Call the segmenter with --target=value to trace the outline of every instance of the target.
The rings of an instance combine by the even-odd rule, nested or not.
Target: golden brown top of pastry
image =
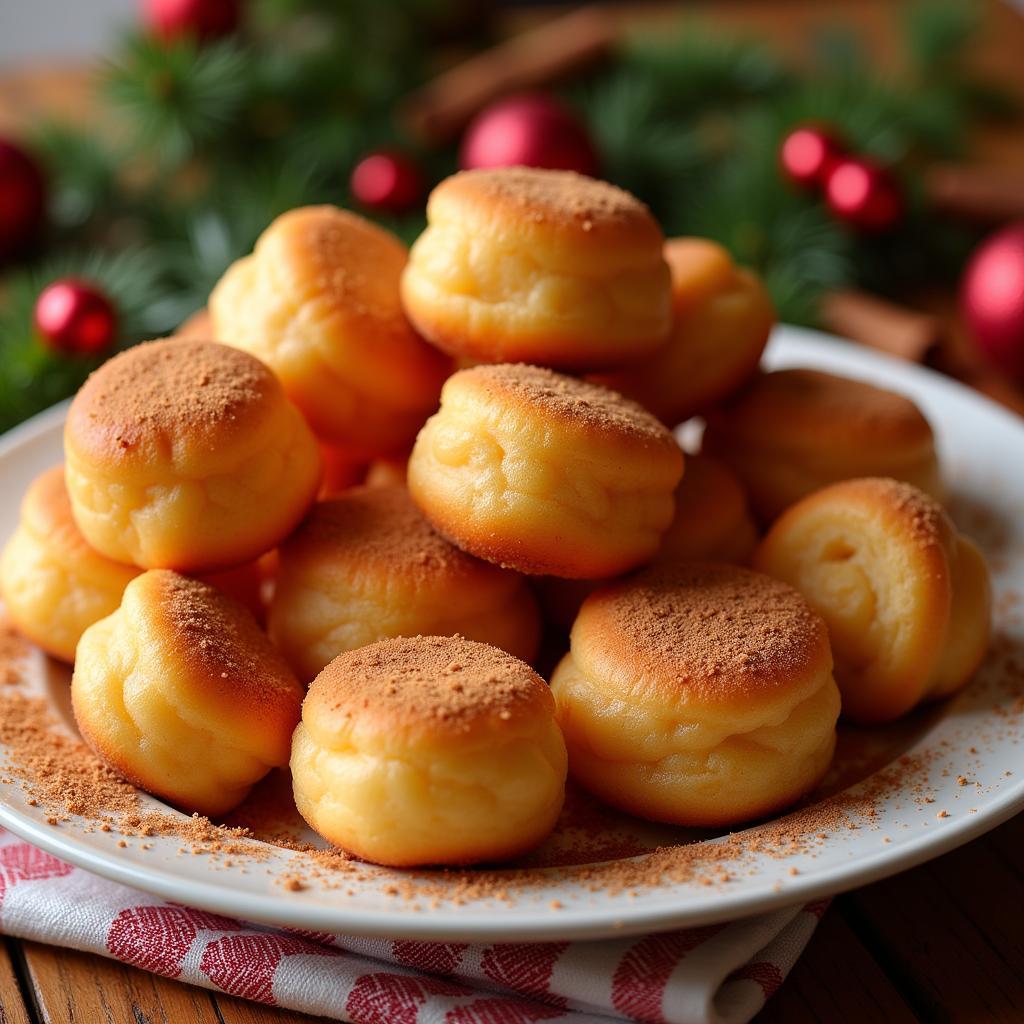
[[[794,368],[760,374],[733,400],[709,417],[716,430],[749,439],[752,444],[780,444],[798,449],[810,447],[816,449],[833,443],[840,447],[887,446],[893,444],[932,445],[933,437],[930,425],[916,405],[905,396],[859,381],[809,369]]]
[[[266,413],[268,398],[284,402],[278,381],[263,363],[242,350],[208,341],[171,338],[140,344],[114,357],[94,372],[80,389],[69,410],[66,436],[72,439],[77,451],[97,461],[146,458],[153,454],[170,455],[182,438],[211,444],[246,435]]]
[[[930,495],[908,483],[890,478],[873,477],[844,481],[833,486],[833,494],[842,491],[884,504],[901,518],[917,543],[921,545],[930,545],[943,537],[951,528],[947,515],[941,505]]]
[[[66,530],[73,521],[69,497],[64,480],[64,466],[60,465],[48,469],[34,480],[26,492],[21,505],[21,519],[34,533],[44,536],[51,536]]]
[[[343,563],[349,572],[354,565],[381,572],[403,572],[413,583],[418,576],[425,582],[443,574],[486,572],[499,573],[497,569],[461,551],[438,533],[418,510],[405,487],[397,485],[355,487],[332,499],[316,503],[303,522],[282,548],[284,559],[310,559],[314,566],[329,566],[332,561]]]
[[[408,257],[407,249],[396,236],[357,214],[331,205],[299,207],[278,217],[259,240],[256,247],[256,256],[274,260],[278,272],[285,276],[299,301],[322,295],[350,321],[367,321],[377,331],[390,331],[403,338],[413,333],[401,309],[397,282]]]
[[[415,740],[498,732],[511,734],[521,725],[553,713],[553,699],[547,685],[526,663],[494,647],[459,637],[416,637],[384,640],[338,656],[313,680],[302,711],[306,723],[331,734],[357,731],[362,737],[403,735]]]
[[[637,403],[606,387],[539,367],[522,364],[480,365],[460,372],[450,380],[468,384],[494,397],[512,401],[586,430],[628,436],[660,444],[676,445],[671,434],[659,420]]]
[[[608,183],[573,172],[522,167],[462,171],[441,182],[431,194],[430,205],[454,200],[490,216],[506,217],[535,225],[544,225],[591,237],[595,244],[611,244],[619,237],[633,245],[645,242],[661,247],[663,235],[646,205],[629,193]]]
[[[685,703],[715,704],[730,703],[802,685],[832,664],[825,625],[796,590],[785,583],[740,567],[706,563],[681,563],[656,566],[595,592],[585,601],[572,632],[572,652],[577,661],[593,667],[601,675],[629,679],[634,691],[653,691]]]
[[[676,521],[699,526],[709,520],[733,522],[747,513],[747,497],[738,479],[725,463],[708,454],[687,454],[684,474],[675,492],[677,505]]]
[[[722,246],[708,239],[692,237],[679,237],[666,240],[664,248],[664,256],[671,270],[674,304],[677,314],[684,312],[697,301],[727,286],[737,273],[737,268],[729,252]]]
[[[202,688],[206,700],[227,707],[234,706],[241,717],[259,716],[291,705],[301,688],[281,655],[260,628],[248,610],[213,586],[168,570],[149,570],[131,584],[133,599],[148,608],[152,629],[175,663],[187,668],[181,677]]]
[[[798,510],[820,505],[834,504],[838,506],[858,507],[877,522],[888,524],[922,553],[951,548],[956,532],[954,525],[943,508],[933,497],[909,483],[885,477],[865,477],[841,481],[816,491],[791,508]],[[788,509],[782,517],[791,515]]]

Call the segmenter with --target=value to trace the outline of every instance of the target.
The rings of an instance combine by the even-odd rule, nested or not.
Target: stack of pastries
[[[544,841],[561,812],[567,777],[624,812],[683,826],[723,827],[778,812],[814,789],[830,765],[839,717],[882,724],[963,686],[989,642],[989,580],[983,556],[949,521],[931,427],[911,400],[871,385],[800,368],[766,373],[759,365],[774,317],[764,285],[710,240],[665,239],[647,207],[615,186],[571,173],[514,168],[460,173],[438,185],[428,201],[428,226],[409,252],[388,231],[333,206],[296,209],[275,220],[177,335],[121,352],[89,377],[69,409],[63,462],[32,484],[0,563],[3,602],[17,627],[56,658],[73,663],[72,702],[81,733],[100,758],[131,782],[190,812],[225,814],[271,769],[290,766],[297,809],[325,839],[364,859],[395,866],[473,863],[511,858]],[[673,429],[696,415],[706,422],[702,451],[684,454]],[[537,673],[541,648],[555,653],[550,684]]]

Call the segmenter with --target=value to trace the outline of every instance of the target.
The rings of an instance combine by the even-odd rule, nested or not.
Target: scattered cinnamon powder
[[[474,581],[490,574],[496,581],[500,575],[496,570],[460,550],[439,534],[418,510],[404,486],[355,487],[332,499],[316,503],[299,528],[290,536],[283,549],[286,562],[326,578],[342,569],[346,577],[355,567],[371,576],[383,573],[385,583],[399,576],[411,589],[432,584],[436,591],[438,575],[455,580],[471,577]]]
[[[243,350],[210,342],[185,339],[164,339],[140,344],[114,357],[93,373],[79,391],[68,412],[67,435],[78,451],[103,464],[112,459],[166,457],[165,443],[190,438],[207,446],[223,442],[256,424],[280,399],[280,386],[269,369]]]
[[[223,826],[201,817],[145,809],[140,794],[101,764],[84,744],[55,724],[47,704],[12,685],[0,689],[0,741],[8,755],[1,784],[19,784],[30,801],[58,826],[76,814],[86,819],[86,828],[115,833],[126,847],[128,838],[180,837],[180,854],[217,856],[217,865],[245,872],[247,865],[270,859],[275,845],[293,852],[284,871],[268,865],[286,891],[298,892],[313,885],[354,895],[358,886],[373,886],[411,909],[484,900],[511,903],[524,896],[540,896],[553,885],[571,884],[595,892],[631,895],[665,884],[727,886],[756,870],[763,859],[814,858],[835,837],[857,828],[878,829],[881,808],[893,802],[935,803],[928,781],[938,773],[973,784],[968,776],[950,770],[957,747],[947,738],[929,745],[925,751],[899,755],[879,771],[873,758],[854,757],[851,763],[859,773],[872,772],[863,782],[827,797],[815,796],[786,816],[734,833],[695,843],[693,833],[664,829],[662,844],[643,853],[652,840],[645,831],[657,828],[605,809],[590,798],[571,794],[554,837],[526,863],[504,867],[455,870],[395,871],[360,862],[339,850],[318,848],[304,841],[289,797],[287,773],[275,773]],[[1017,735],[1024,712],[1024,652],[1017,637],[999,628],[985,666],[973,687],[997,723],[972,736],[972,755],[986,742]],[[0,623],[0,678],[10,671],[20,680],[26,671],[26,645]],[[453,700],[472,690],[475,670],[465,651],[444,651],[443,670],[463,685]],[[136,850],[150,849],[152,842],[136,843]],[[904,742],[914,742],[916,734],[910,730]]]
[[[658,419],[637,403],[604,386],[555,372],[549,369],[523,364],[478,365],[459,372],[452,380],[480,389],[498,404],[507,404],[510,399],[547,415],[591,430],[631,437],[665,449],[676,455],[678,447],[672,435]]]
[[[18,665],[27,656],[29,649],[27,643],[12,625],[6,621],[0,621],[0,686],[14,685],[19,682],[20,674],[17,669]]]
[[[651,245],[661,246],[660,231],[646,206],[631,194],[611,184],[569,171],[540,170],[522,167],[465,170],[445,180],[435,191],[435,196],[446,201],[450,195],[465,197],[475,207],[488,211],[493,218],[495,208],[505,207],[505,216],[537,224],[577,225],[585,233],[602,232],[607,236],[594,243],[605,245],[612,243],[611,233],[627,238],[648,239]]]

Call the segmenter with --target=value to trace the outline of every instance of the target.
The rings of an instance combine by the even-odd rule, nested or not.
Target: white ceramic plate
[[[368,867],[360,879],[343,878],[291,892],[280,883],[301,864],[302,854],[266,846],[262,862],[227,866],[211,857],[180,856],[178,838],[133,839],[119,849],[117,834],[87,830],[85,822],[74,818],[56,827],[46,824],[46,810],[30,806],[17,784],[0,785],[0,824],[46,850],[99,874],[173,900],[261,922],[341,933],[465,941],[596,937],[706,924],[826,896],[901,871],[976,837],[1024,807],[1024,779],[1018,726],[1024,721],[1023,670],[1024,624],[1015,613],[1015,592],[1024,592],[1024,422],[970,391],[935,374],[805,330],[777,329],[766,357],[769,366],[811,366],[875,382],[911,396],[924,409],[937,431],[946,475],[953,489],[953,517],[986,548],[995,574],[997,621],[993,652],[972,684],[956,698],[894,727],[866,733],[845,729],[831,790],[840,789],[843,819],[825,828],[815,811],[791,820],[792,853],[771,849],[778,832],[761,832],[757,849],[718,870],[713,861],[724,839],[655,829],[612,818],[605,822],[577,805],[569,829],[590,818],[590,859],[608,861],[638,845],[696,839],[710,845],[705,862],[690,878],[618,891],[619,886],[594,884],[594,869],[567,866],[534,870],[534,887],[510,886],[511,900],[425,898],[399,893],[409,875]],[[14,530],[19,498],[36,473],[60,460],[63,408],[54,408],[0,439],[0,539]],[[68,723],[67,674],[38,655],[33,684],[49,698],[56,716]],[[432,880],[434,897],[450,883],[441,875]]]

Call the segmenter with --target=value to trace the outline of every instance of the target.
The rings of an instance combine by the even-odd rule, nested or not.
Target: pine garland
[[[370,149],[397,144],[415,156],[429,180],[438,180],[456,168],[455,148],[425,149],[403,136],[394,116],[397,103],[427,77],[428,38],[446,4],[426,0],[394,0],[382,18],[378,0],[252,0],[246,30],[235,38],[199,46],[187,40],[160,43],[137,32],[126,36],[101,74],[100,87],[115,133],[44,124],[27,143],[46,163],[50,181],[50,228],[35,260],[7,271],[0,288],[0,431],[74,391],[92,364],[48,353],[32,334],[31,313],[36,294],[49,280],[67,275],[88,277],[104,288],[119,309],[119,345],[168,332],[203,303],[228,264],[248,251],[272,217],[293,206],[316,202],[352,203],[347,184],[354,163]],[[879,77],[855,35],[832,31],[818,38],[813,66],[797,71],[769,47],[686,20],[670,35],[625,41],[610,64],[565,88],[565,97],[589,127],[609,178],[648,201],[670,235],[695,234],[715,238],[763,275],[785,320],[813,324],[824,291],[853,285],[893,293],[956,271],[972,237],[930,216],[914,186],[922,165],[965,152],[968,118],[1015,115],[1000,92],[968,75],[963,62],[978,14],[968,4],[937,0],[902,11],[906,69],[898,76]],[[859,236],[833,219],[816,199],[789,189],[777,169],[777,150],[787,130],[808,119],[836,124],[856,149],[897,167],[911,201],[904,222],[884,243]],[[422,229],[423,214],[384,220],[408,242]]]

